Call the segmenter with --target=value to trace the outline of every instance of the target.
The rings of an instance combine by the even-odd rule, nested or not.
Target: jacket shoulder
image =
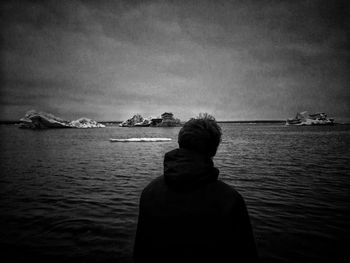
[[[164,176],[159,176],[157,177],[150,182],[149,183],[144,189],[143,192],[147,192],[152,190],[153,188],[165,185],[164,178]]]
[[[158,177],[154,179],[144,188],[142,192],[141,197],[145,198],[147,196],[153,195],[155,192],[164,191],[166,187],[165,181],[163,176],[158,176]]]
[[[235,197],[239,199],[242,199],[242,197],[240,193],[232,186],[220,180],[217,180],[216,183],[217,188],[221,191],[226,194],[233,195],[231,196]]]
[[[220,180],[218,180],[214,182],[216,183],[209,184],[208,187],[207,191],[208,191],[229,197],[240,200],[243,200],[243,197],[241,195],[235,188]],[[164,176],[158,176],[158,177],[154,179],[143,189],[142,194],[143,195],[148,195],[153,193],[151,192],[160,191],[165,191],[167,188],[167,186],[164,179]]]
[[[206,187],[198,189],[197,191],[187,194],[176,193],[170,190],[167,185],[164,179],[164,176],[159,176],[151,181],[143,190],[141,196],[142,203],[145,205],[157,204],[165,202],[165,199],[176,196],[180,198],[186,198],[193,199],[197,197],[202,197],[205,199],[209,200],[210,203],[214,202],[218,206],[223,206],[227,208],[232,207],[230,208],[239,206],[244,205],[244,200],[240,193],[233,187],[222,181],[218,180],[213,183],[208,184]]]

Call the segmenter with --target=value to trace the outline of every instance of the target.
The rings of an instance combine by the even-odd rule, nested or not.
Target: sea
[[[0,241],[2,262],[26,261],[31,258],[56,260],[60,262],[132,262],[132,251],[138,216],[138,203],[142,189],[153,179],[162,175],[164,153],[178,147],[177,136],[180,128],[153,128],[149,127],[127,128],[110,125],[105,128],[77,129],[25,130],[12,125],[0,125],[1,152],[0,157]],[[221,123],[223,138],[213,162],[220,171],[219,179],[234,187],[245,199],[250,216],[261,262],[350,262],[350,125],[296,127],[279,124],[251,124]],[[143,142],[111,143],[109,138],[128,138],[157,137],[172,138],[170,142]]]

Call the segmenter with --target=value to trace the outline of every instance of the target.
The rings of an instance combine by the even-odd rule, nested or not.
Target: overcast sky
[[[183,121],[201,112],[209,112],[219,120],[239,120],[284,119],[292,117],[299,111],[317,112],[321,110],[338,119],[350,120],[349,52],[349,4],[344,1],[261,1],[71,1],[13,1],[1,5],[2,38],[1,55],[2,70],[0,119],[18,119],[31,109],[48,112],[63,118],[72,119],[87,117],[99,120],[124,120],[137,112],[146,117],[159,115],[168,110]]]

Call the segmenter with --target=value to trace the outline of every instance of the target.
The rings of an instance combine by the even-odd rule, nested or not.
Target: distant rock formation
[[[25,117],[20,119],[19,127],[22,128],[37,129],[60,128],[101,128],[106,126],[90,119],[86,118],[81,118],[74,121],[70,121],[64,120],[49,113],[42,112],[38,112],[34,110],[26,112]]]
[[[22,128],[43,129],[46,128],[73,128],[69,125],[69,121],[66,121],[51,114],[43,112],[38,112],[34,110],[33,110],[26,112],[25,117],[24,117],[20,119],[20,122],[19,127]]]
[[[171,113],[166,112],[161,115],[162,121],[156,126],[161,127],[173,127],[180,126],[180,124],[181,124],[179,119],[175,119],[172,112]]]
[[[152,119],[154,118],[150,117],[148,118],[144,118],[143,121],[136,123],[135,122],[135,126],[144,127],[146,127],[151,126],[152,122]]]
[[[305,111],[303,112],[297,113],[295,118],[286,120],[286,125],[306,126],[313,125],[334,125],[334,119],[330,118],[328,118],[326,114],[322,112],[322,113],[309,114],[307,113],[309,112]]]
[[[70,122],[70,125],[76,128],[102,128],[106,126],[102,124],[90,119],[86,118],[80,118],[80,119],[73,121]]]
[[[131,118],[121,123],[119,126],[124,127],[132,127],[136,125],[137,124],[143,123],[144,119],[143,118],[140,114],[137,114],[135,115]]]
[[[182,122],[178,119],[174,118],[172,113],[165,112],[158,118],[148,117],[150,118],[144,118],[139,114],[134,115],[133,117],[121,123],[119,126],[124,127],[173,127],[180,126]]]

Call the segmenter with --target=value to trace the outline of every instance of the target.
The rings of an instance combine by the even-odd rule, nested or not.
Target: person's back
[[[180,148],[166,153],[164,160],[164,175],[154,180],[143,190],[140,201],[140,209],[134,249],[134,262],[201,262],[205,261],[228,262],[254,261],[257,257],[254,239],[247,210],[243,198],[232,187],[218,180],[219,170],[214,167],[212,159],[220,142],[221,136],[221,130],[214,120],[206,118],[207,119],[193,119],[186,123],[179,133],[179,142]]]

